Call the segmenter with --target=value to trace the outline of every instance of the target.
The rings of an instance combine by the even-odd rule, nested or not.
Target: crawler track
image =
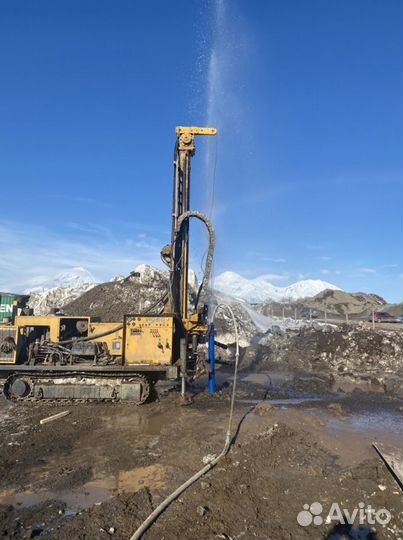
[[[3,387],[4,396],[9,400],[15,402],[42,401],[58,403],[63,402],[128,402],[140,405],[146,402],[150,395],[151,385],[149,379],[143,374],[132,374],[125,376],[111,376],[111,374],[80,374],[74,375],[70,374],[49,374],[43,375],[28,373],[11,374],[5,381]]]

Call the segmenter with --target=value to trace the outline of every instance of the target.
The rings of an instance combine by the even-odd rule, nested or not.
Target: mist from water
[[[214,219],[216,209],[220,207],[220,201],[215,200],[218,194],[215,188],[218,173],[223,171],[221,164],[223,160],[239,161],[241,157],[234,152],[236,146],[246,125],[246,119],[245,112],[247,108],[242,95],[242,90],[245,84],[244,64],[249,48],[247,35],[241,15],[236,12],[236,4],[227,0],[216,0],[212,3],[211,22],[211,38],[207,69],[205,109],[206,107],[206,125],[216,127],[219,133],[217,138],[212,141],[208,141],[205,155],[206,205],[210,216]]]
[[[246,139],[245,134],[248,130],[248,103],[245,97],[246,93],[248,66],[250,59],[250,37],[245,20],[239,9],[242,5],[233,0],[207,0],[200,9],[195,28],[195,38],[198,44],[198,57],[194,65],[190,86],[191,98],[188,112],[192,124],[218,128],[218,135],[214,137],[197,137],[197,164],[193,173],[192,197],[199,202],[197,206],[207,214],[212,221],[217,233],[217,256],[221,251],[221,240],[220,223],[227,199],[235,196],[233,184],[241,182],[242,170],[245,166],[245,157],[239,150],[244,148]],[[200,278],[205,260],[203,255],[204,247],[201,252],[195,253],[192,263]],[[205,233],[192,224],[193,245],[205,245]]]
[[[226,208],[227,200],[233,198],[235,186],[245,166],[245,154],[239,150],[244,147],[245,133],[248,129],[247,111],[248,107],[244,93],[247,75],[247,61],[250,50],[250,40],[244,19],[237,8],[236,2],[228,0],[214,0],[211,5],[210,26],[211,30],[207,57],[205,94],[205,125],[218,128],[218,135],[206,141],[204,155],[204,194],[206,211],[213,223],[217,236],[216,256],[222,251],[223,244],[220,224]],[[212,278],[214,282],[215,269],[214,265]]]

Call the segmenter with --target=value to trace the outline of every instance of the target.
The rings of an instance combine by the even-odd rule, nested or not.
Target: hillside
[[[358,293],[349,293],[339,290],[330,290],[328,289],[323,291],[311,298],[306,298],[302,300],[285,304],[273,303],[269,303],[253,306],[261,313],[267,315],[273,313],[276,315],[281,315],[284,309],[286,315],[293,315],[296,309],[298,317],[302,313],[304,309],[310,308],[316,311],[321,315],[326,311],[329,316],[337,316],[344,317],[347,312],[351,316],[357,316],[367,317],[372,311],[385,310],[386,303],[384,299],[376,294]]]

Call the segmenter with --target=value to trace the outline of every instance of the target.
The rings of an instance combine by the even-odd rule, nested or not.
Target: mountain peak
[[[301,280],[293,284],[284,287],[276,286],[269,282],[266,275],[251,279],[246,278],[234,272],[226,271],[217,276],[214,281],[214,288],[226,294],[251,303],[261,303],[273,301],[279,302],[288,301],[292,301],[307,297],[312,297],[326,289],[339,290],[339,287],[325,281],[313,279]]]
[[[45,279],[33,287],[26,290],[26,293],[38,293],[61,287],[62,289],[74,287],[93,285],[97,283],[97,281],[93,275],[86,269],[82,267],[71,267],[59,272],[56,276]]]

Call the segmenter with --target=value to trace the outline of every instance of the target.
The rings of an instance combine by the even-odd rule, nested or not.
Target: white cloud
[[[326,275],[330,274],[330,270],[326,269],[321,269],[320,272],[321,275]]]
[[[283,263],[287,262],[286,259],[282,258],[272,258],[268,257],[264,259],[270,262],[277,263]]]
[[[317,260],[318,259],[322,261],[329,261],[333,258],[329,256],[317,256]]]
[[[34,225],[2,221],[0,225],[0,248],[2,255],[0,259],[0,290],[22,291],[52,278],[64,270],[74,267],[83,267],[89,270],[99,281],[108,280],[116,274],[125,274],[141,263],[160,265],[159,253],[163,243],[155,239],[148,239],[128,238],[116,239],[106,226],[97,227],[92,224],[81,227],[86,234],[78,239],[67,239],[61,234],[57,234],[47,228]]]
[[[372,274],[376,273],[376,270],[372,268],[371,268],[364,267],[359,269],[360,272],[368,274]]]

